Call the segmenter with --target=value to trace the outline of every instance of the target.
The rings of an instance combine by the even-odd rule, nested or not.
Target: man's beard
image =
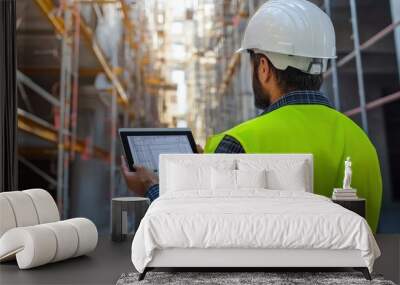
[[[270,96],[269,94],[264,92],[262,88],[261,83],[257,75],[256,70],[254,70],[253,73],[252,85],[253,89],[254,97],[254,103],[256,108],[264,110],[268,108],[269,107],[271,103]]]

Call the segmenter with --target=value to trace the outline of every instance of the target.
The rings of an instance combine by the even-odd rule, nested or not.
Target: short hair
[[[258,53],[254,53],[253,51],[249,51],[251,59],[253,62],[256,71],[258,67],[263,56],[267,61],[270,68],[275,75],[278,85],[282,92],[287,93],[291,91],[300,90],[314,90],[316,91],[320,89],[323,82],[323,75],[321,74],[314,75],[306,73],[300,70],[290,66],[283,70],[277,69],[265,55]]]

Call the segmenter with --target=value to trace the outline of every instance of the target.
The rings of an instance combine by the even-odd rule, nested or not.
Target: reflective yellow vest
[[[353,173],[351,186],[357,189],[358,196],[367,199],[367,207],[366,212],[367,220],[372,230],[376,231],[379,219],[382,193],[382,183],[378,157],[374,147],[365,133],[348,117],[335,110],[323,105],[288,105],[245,122],[227,131],[212,137],[207,142],[204,152],[213,153],[225,134],[231,136],[240,142],[246,153],[312,153],[314,158],[314,193],[330,197],[334,188],[342,188],[344,172],[344,162],[347,156],[351,156]]]

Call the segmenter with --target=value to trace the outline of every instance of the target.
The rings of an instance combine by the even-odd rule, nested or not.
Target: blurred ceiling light
[[[173,82],[178,85],[177,86],[177,93],[176,91],[177,101],[178,113],[183,115],[186,111],[186,106],[187,108],[186,102],[187,92],[185,82],[185,72],[182,70],[176,69],[172,71],[172,82]]]
[[[157,23],[159,24],[163,24],[164,22],[164,15],[160,13],[157,15]]]
[[[180,44],[172,44],[171,47],[171,54],[174,59],[179,60],[184,60],[186,56],[186,50],[184,45]]]
[[[200,63],[203,64],[213,65],[216,64],[216,58],[214,57],[201,57],[200,59]]]
[[[172,9],[172,13],[173,17],[179,19],[183,19],[186,17],[186,13],[185,0],[176,0],[168,2],[175,7]]]
[[[215,51],[211,50],[207,50],[209,51],[206,51],[204,55],[207,57],[216,57],[216,55]]]
[[[181,22],[176,21],[171,24],[171,33],[174,35],[179,35],[183,33],[183,23]]]

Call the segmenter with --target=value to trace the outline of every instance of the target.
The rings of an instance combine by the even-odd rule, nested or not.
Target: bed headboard
[[[169,163],[198,164],[206,164],[209,166],[217,163],[221,161],[232,161],[236,167],[238,161],[252,162],[261,161],[271,164],[283,162],[305,162],[307,169],[307,175],[308,185],[306,191],[313,193],[313,158],[312,154],[161,154],[159,161],[159,172],[160,194],[161,195],[169,190],[166,187],[168,179],[167,169]]]

